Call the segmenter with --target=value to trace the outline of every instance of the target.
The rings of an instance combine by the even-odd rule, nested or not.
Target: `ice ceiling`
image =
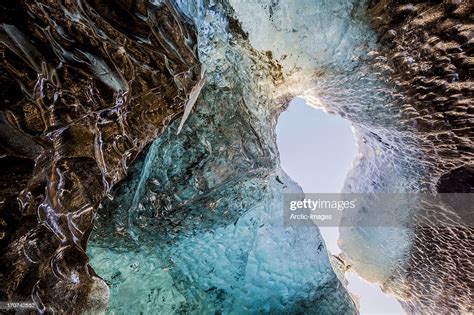
[[[32,299],[40,312],[99,312],[109,310],[118,313],[300,313],[333,314],[357,313],[357,306],[345,287],[342,270],[328,254],[317,229],[282,227],[281,194],[302,191],[280,168],[275,135],[276,120],[294,96],[302,95],[305,100],[351,120],[355,127],[362,156],[346,180],[345,192],[473,192],[473,4],[460,1],[429,2],[276,0],[136,1],[119,0],[7,1],[0,3],[0,23],[2,104],[0,115],[1,200],[0,207],[0,300],[21,301]],[[450,229],[408,225],[405,229],[340,229],[343,263],[398,298],[408,313],[472,313],[473,227],[468,225]]]

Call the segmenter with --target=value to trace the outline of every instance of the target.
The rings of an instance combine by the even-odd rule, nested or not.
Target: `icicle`
[[[198,82],[192,89],[189,95],[188,100],[185,105],[185,108],[184,113],[179,126],[178,129],[177,134],[179,134],[192,109],[204,85],[206,80],[206,75],[205,70],[203,67],[201,73],[201,78]]]

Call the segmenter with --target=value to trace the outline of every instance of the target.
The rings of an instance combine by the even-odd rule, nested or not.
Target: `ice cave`
[[[0,4],[0,102],[0,312],[10,314],[368,314],[367,303],[382,303],[377,313],[438,314],[473,314],[474,236],[474,3],[462,0],[109,0],[3,0]],[[354,151],[339,154],[353,163],[341,165],[334,156],[317,166],[337,170],[340,189],[330,188],[327,176],[315,174],[312,180],[320,191],[307,191],[304,180],[288,171],[277,135],[277,123],[297,99],[350,124]],[[334,245],[322,224],[310,222],[300,225],[290,222],[286,201],[292,196],[292,205],[306,204],[309,193],[334,193],[335,198],[353,197],[354,203],[337,200],[336,205],[352,205],[335,210],[338,254],[327,249]],[[378,297],[366,298],[352,289],[358,280],[376,289]],[[315,131],[314,138],[332,141],[339,130]],[[298,136],[289,141],[296,145],[307,142]],[[307,169],[302,160],[295,160],[293,165]],[[294,126],[310,119],[302,114]]]

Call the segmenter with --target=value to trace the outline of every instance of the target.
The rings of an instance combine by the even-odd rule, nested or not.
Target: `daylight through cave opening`
[[[280,115],[277,126],[277,142],[282,168],[294,180],[298,183],[306,194],[317,193],[340,193],[343,189],[344,182],[347,174],[350,170],[357,153],[356,141],[352,132],[350,122],[338,116],[329,114],[306,103],[303,98],[296,97],[291,101],[287,110]],[[319,227],[325,240],[326,246],[331,253],[336,254],[341,251],[337,245],[338,232],[336,227]]]
[[[357,145],[351,122],[337,115],[327,113],[323,110],[309,104],[302,98],[296,97],[290,103],[286,111],[279,116],[276,132],[278,149],[282,168],[294,180],[300,185],[305,194],[320,193],[339,193],[344,192],[344,183],[348,173],[357,161]],[[345,276],[348,281],[348,288],[351,293],[359,297],[360,309],[361,314],[390,312],[396,314],[405,313],[394,297],[383,293],[380,288],[359,277],[356,273],[348,271]],[[339,231],[337,226],[317,226],[320,232],[330,255],[341,255],[341,250],[338,245]]]

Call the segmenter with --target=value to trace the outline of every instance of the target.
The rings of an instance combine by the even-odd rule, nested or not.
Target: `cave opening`
[[[296,97],[290,103],[286,111],[280,114],[276,130],[279,154],[282,168],[291,178],[297,182],[305,193],[339,193],[344,191],[344,184],[346,176],[356,162],[358,153],[356,140],[351,122],[337,115],[328,113],[324,110],[310,105],[302,98]],[[348,271],[345,276],[348,281],[348,288],[351,293],[359,297],[360,309],[361,314],[372,314],[381,313],[404,314],[402,307],[393,296],[384,294],[378,286],[363,279],[353,272]],[[329,254],[336,255],[342,254],[338,245],[339,227],[318,226],[319,230],[324,240]]]

